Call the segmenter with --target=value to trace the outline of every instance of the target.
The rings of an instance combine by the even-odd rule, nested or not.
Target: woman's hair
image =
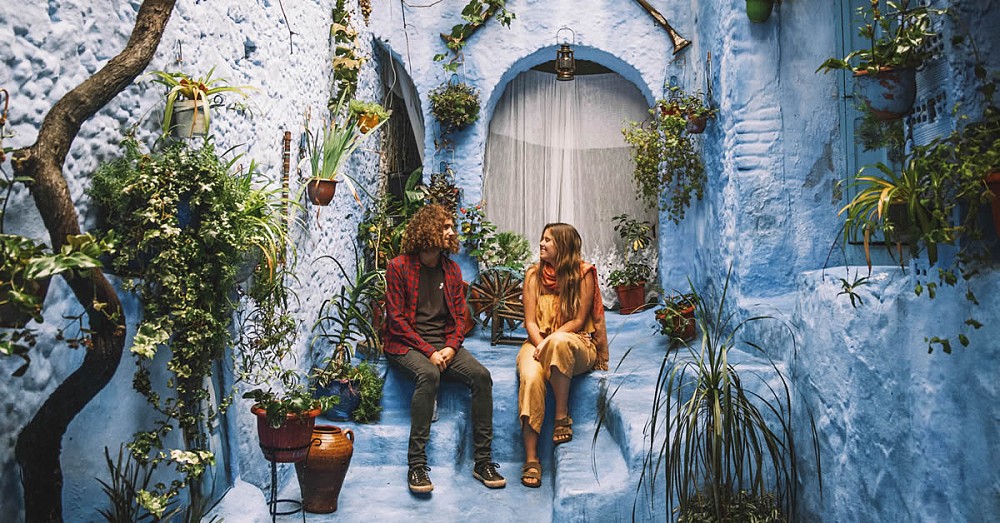
[[[439,248],[450,253],[457,253],[459,248],[457,235],[452,237],[450,242],[446,242],[443,235],[444,224],[449,220],[454,221],[454,217],[442,206],[437,204],[429,204],[419,209],[411,218],[403,235],[401,251],[408,254],[416,253],[426,249]]]
[[[542,235],[547,231],[552,235],[556,248],[556,259],[554,267],[556,273],[558,294],[560,298],[560,304],[561,322],[565,322],[575,317],[580,300],[582,277],[580,268],[583,261],[581,256],[582,240],[577,230],[571,225],[564,223],[549,223],[543,228]],[[536,273],[538,288],[542,288],[542,268],[540,265]]]

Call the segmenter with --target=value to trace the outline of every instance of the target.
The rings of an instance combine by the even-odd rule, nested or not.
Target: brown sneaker
[[[433,485],[429,477],[430,468],[425,465],[417,465],[409,468],[408,475],[408,482],[410,491],[414,493],[428,493],[433,491]]]
[[[497,471],[499,464],[494,462],[484,461],[476,464],[473,473],[474,478],[480,481],[489,488],[504,488],[506,484],[504,477],[500,475]]]

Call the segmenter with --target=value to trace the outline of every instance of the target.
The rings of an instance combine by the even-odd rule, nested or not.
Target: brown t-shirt
[[[444,272],[439,262],[438,266],[430,267],[420,264],[420,269],[415,320],[415,330],[426,342],[438,350],[444,347],[446,323],[449,315],[444,298]]]

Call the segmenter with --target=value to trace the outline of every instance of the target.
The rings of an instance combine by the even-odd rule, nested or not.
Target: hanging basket
[[[335,194],[336,190],[337,181],[328,179],[310,179],[307,184],[307,194],[311,203],[320,206],[326,206],[330,204]]]
[[[762,23],[767,21],[772,13],[774,3],[773,0],[746,0],[746,12],[750,21],[756,23]]]
[[[687,120],[686,129],[685,129],[688,134],[700,134],[704,132],[707,126],[708,118],[707,116],[688,116]]]
[[[864,70],[855,72],[854,75],[859,95],[863,99],[875,118],[881,121],[889,121],[901,118],[911,111],[916,97],[916,68],[899,68],[897,69],[882,69],[875,73],[870,73]]]

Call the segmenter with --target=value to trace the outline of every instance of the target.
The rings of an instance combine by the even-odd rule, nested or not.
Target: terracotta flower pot
[[[310,179],[307,184],[307,192],[310,202],[315,205],[324,206],[329,205],[335,195],[336,189],[337,181],[324,179]]]
[[[377,126],[380,120],[379,116],[374,114],[363,114],[358,117],[358,128],[362,134],[366,134],[372,129]]]
[[[303,510],[312,513],[330,513],[336,511],[339,496],[353,453],[354,433],[349,429],[343,429],[330,425],[318,425],[313,430],[311,443],[306,459],[295,463],[296,472],[300,487]]]
[[[882,69],[876,73],[870,74],[866,71],[857,71],[854,75],[859,93],[872,113],[878,120],[887,121],[901,118],[911,111],[915,101],[916,93],[916,72],[914,68],[900,68],[898,69]]]
[[[690,134],[700,134],[704,132],[707,126],[708,117],[704,116],[688,116],[686,128],[686,132]]]
[[[645,304],[645,281],[635,285],[615,287],[619,300],[619,313],[625,315],[634,313],[642,309]]]
[[[305,458],[308,452],[316,417],[321,413],[319,408],[300,414],[289,413],[283,425],[277,428],[272,428],[267,421],[266,411],[258,405],[254,405],[251,409],[252,413],[257,416],[257,423],[259,444],[265,458],[269,461],[285,463],[297,462]]]

